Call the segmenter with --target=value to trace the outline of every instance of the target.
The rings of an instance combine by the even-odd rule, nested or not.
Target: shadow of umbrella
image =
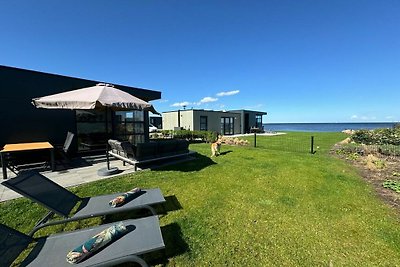
[[[94,109],[99,110],[104,110],[106,113],[106,119],[110,110],[115,111],[142,110],[150,111],[155,114],[159,114],[151,104],[130,94],[116,88],[110,84],[101,83],[93,86],[74,90],[42,97],[32,99],[32,103],[36,108],[55,109],[86,110]],[[99,170],[97,174],[104,176],[113,174],[119,171],[116,167],[110,169],[108,154],[106,151],[107,159],[107,167]],[[108,124],[106,121],[106,133],[108,133]],[[108,143],[107,145],[107,151],[108,149]]]

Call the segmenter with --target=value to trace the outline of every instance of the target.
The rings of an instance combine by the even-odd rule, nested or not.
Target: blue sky
[[[228,1],[183,0],[137,1],[39,1],[2,0],[0,4],[0,64],[17,67],[157,90],[162,92],[162,100],[152,102],[159,111],[177,110],[179,104],[186,104],[187,108],[198,108],[222,110],[237,109],[252,109],[269,112],[264,121],[270,122],[335,122],[400,121],[400,0],[372,1],[365,0],[305,1],[298,0]]]

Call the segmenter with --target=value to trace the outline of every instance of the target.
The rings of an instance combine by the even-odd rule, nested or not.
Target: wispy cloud
[[[166,99],[160,99],[158,100],[154,100],[154,102],[162,103],[166,103],[170,101]]]
[[[212,102],[218,101],[218,98],[209,97],[205,97],[199,101],[200,104]]]
[[[225,96],[229,96],[237,94],[241,91],[238,90],[234,90],[232,91],[220,92],[216,94],[217,96],[221,97]]]
[[[257,104],[250,106],[246,106],[241,109],[259,109],[264,107],[264,104]]]
[[[375,116],[368,116],[364,115],[360,116],[355,114],[356,115],[352,115],[351,118],[350,116],[351,120],[368,121],[374,121],[378,118]]]
[[[191,103],[187,101],[183,101],[185,102],[178,102],[171,105],[171,107],[181,107],[190,105]]]

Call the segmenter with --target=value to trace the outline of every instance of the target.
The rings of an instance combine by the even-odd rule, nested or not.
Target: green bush
[[[384,154],[382,155],[393,156],[400,156],[400,146],[392,145],[380,145],[378,149],[379,153]]]
[[[173,137],[177,139],[183,139],[191,141],[199,140],[203,142],[213,142],[217,139],[218,133],[210,131],[197,131],[183,130],[180,130],[176,131],[172,131]]]
[[[392,128],[387,128],[371,130],[357,130],[351,137],[352,141],[359,144],[374,145],[400,145],[400,127],[396,125]]]
[[[353,144],[352,143],[348,144],[345,144],[340,147],[336,152],[337,154],[348,155],[353,154],[364,155],[364,149],[361,145],[357,144]]]
[[[366,130],[358,130],[351,136],[351,140],[359,144],[365,144],[369,145],[373,143],[373,136],[372,131]]]
[[[400,182],[398,181],[390,180],[388,180],[384,182],[383,185],[384,188],[387,188],[397,192],[398,193],[400,193]]]

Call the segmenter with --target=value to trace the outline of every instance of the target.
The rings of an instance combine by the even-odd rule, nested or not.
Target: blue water
[[[358,130],[359,129],[366,129],[371,130],[369,129],[386,128],[392,128],[396,123],[388,123],[383,123],[269,123],[263,124],[265,131],[287,131],[310,132],[340,132],[346,129]]]

